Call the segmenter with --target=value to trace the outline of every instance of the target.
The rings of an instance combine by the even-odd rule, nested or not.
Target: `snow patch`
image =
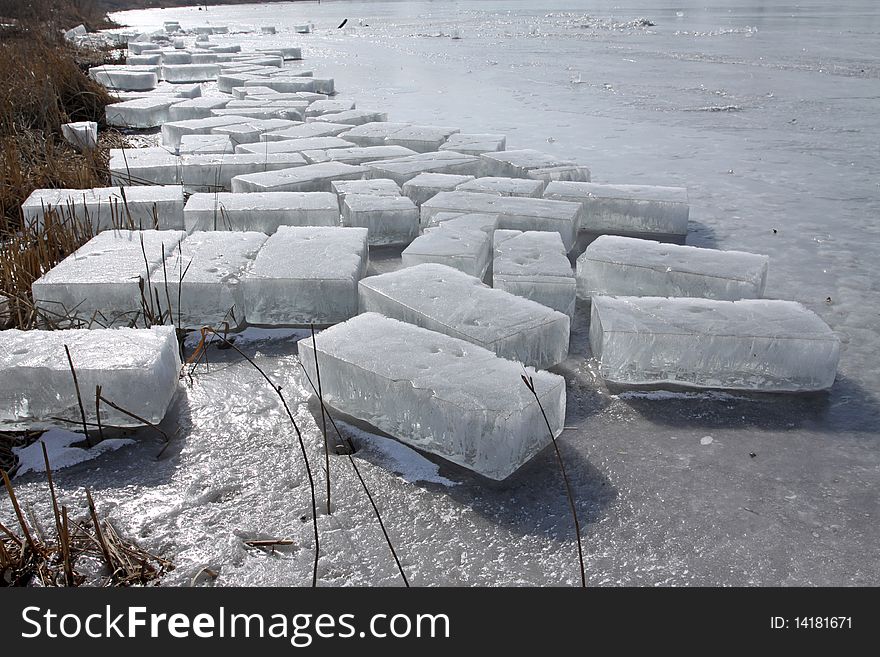
[[[20,463],[16,478],[28,472],[45,472],[46,468],[41,445],[46,444],[50,467],[54,470],[58,470],[78,464],[98,457],[105,453],[117,450],[127,445],[134,444],[134,439],[107,439],[89,449],[85,449],[69,446],[84,440],[84,435],[60,429],[52,429],[45,432],[38,441],[26,447],[18,448],[12,448]]]

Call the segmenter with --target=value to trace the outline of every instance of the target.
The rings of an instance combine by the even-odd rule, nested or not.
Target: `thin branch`
[[[88,431],[86,416],[79,387],[77,375],[74,366],[68,346],[64,344],[64,347],[72,376],[75,388],[77,399],[82,421],[83,430],[87,444],[90,448],[93,446]]]
[[[324,447],[326,478],[326,502],[328,515],[331,515],[331,481],[328,438],[326,420],[326,415],[323,402],[321,405],[322,432]],[[318,386],[318,394],[320,399],[323,399],[321,382],[320,371],[317,365],[317,351],[314,324],[310,325],[312,346],[316,356],[316,375]]]

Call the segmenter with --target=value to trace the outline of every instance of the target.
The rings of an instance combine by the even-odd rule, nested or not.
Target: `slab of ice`
[[[257,49],[256,52],[266,52],[279,53],[285,61],[298,60],[302,60],[302,49],[298,47],[276,47],[278,48],[264,49]]]
[[[188,232],[207,230],[235,230],[258,231],[268,234],[274,234],[280,226],[338,226],[340,222],[340,213],[337,200],[334,194],[327,192],[265,192],[242,194],[230,193],[194,194],[188,199],[184,212],[184,223]]]
[[[164,79],[169,82],[176,83],[190,83],[217,80],[220,71],[216,64],[177,64],[171,65],[165,64],[162,68],[162,74]]]
[[[537,303],[484,285],[479,279],[440,264],[423,264],[361,280],[359,286],[359,305],[361,312],[375,312],[473,343],[495,352],[498,356],[543,369],[563,362],[568,352],[570,320],[568,316]]]
[[[233,87],[231,91],[233,98],[239,100],[249,98],[258,94],[275,95],[279,94],[274,90],[267,87],[249,87],[242,86],[238,87]]]
[[[181,364],[177,339],[173,327],[155,327],[151,329],[112,329],[45,331],[26,331],[12,330],[0,332],[0,423],[7,429],[28,429],[58,425],[68,428],[81,426],[80,408],[65,349],[67,345],[75,370],[82,397],[93,401],[83,404],[87,422],[93,424],[97,421],[94,402],[96,386],[101,386],[103,396],[136,415],[154,424],[161,422],[177,390]],[[136,427],[142,423],[102,403],[100,420],[104,426]]]
[[[357,282],[364,276],[368,262],[367,230],[362,228],[316,227],[297,227],[283,226],[267,240],[244,279],[244,297],[248,324],[265,325],[324,325],[337,323],[355,316],[358,310]]]
[[[211,110],[223,108],[229,102],[228,98],[206,97],[200,97],[176,103],[169,109],[168,116],[171,121],[179,121],[195,119],[203,119],[212,116]]]
[[[364,177],[368,170],[364,167],[334,162],[328,162],[275,171],[236,176],[232,181],[232,191],[237,193],[271,191],[298,191],[302,192],[331,191],[331,182],[339,180],[356,180]],[[295,152],[290,154],[274,154],[275,156],[286,155],[297,155]]]
[[[22,205],[22,214],[26,226],[42,227],[45,215],[49,211],[56,213],[56,219],[64,222],[72,220],[87,223],[95,233],[112,228],[153,228],[178,230],[183,228],[183,211],[184,205],[183,188],[179,186],[134,186],[85,189],[39,189],[34,191]]]
[[[223,126],[212,129],[212,134],[223,135],[227,136],[233,145],[237,146],[243,144],[256,143],[260,142],[260,136],[266,132],[292,127],[296,123],[289,120],[277,118],[272,118],[268,119],[253,119],[248,121],[227,126]]]
[[[393,179],[401,185],[422,173],[441,173],[463,175],[477,175],[479,168],[479,158],[448,151],[425,153],[369,164],[370,177]]]
[[[282,170],[288,170],[293,167],[304,166],[306,162],[299,153],[274,153],[265,155],[247,154],[205,154],[185,155],[180,158],[180,182],[190,191],[231,191],[232,181],[239,176],[256,175]]]
[[[435,152],[452,135],[459,132],[458,128],[439,126],[415,125],[409,125],[394,131],[385,138],[385,143],[403,146],[421,153]]]
[[[455,189],[462,191],[492,194],[499,196],[542,198],[546,183],[541,180],[537,180],[521,178],[491,177],[482,177],[472,181],[461,184]]]
[[[590,172],[588,168],[552,155],[529,149],[522,149],[494,152],[496,153],[484,153],[480,156],[483,163],[484,175],[489,176],[525,178],[530,178],[548,181],[554,180],[590,182]]]
[[[227,135],[218,135],[211,134],[207,135],[184,135],[181,139],[180,144],[177,150],[180,155],[189,154],[231,154],[235,152],[232,143]]]
[[[97,326],[128,325],[142,317],[142,299],[138,280],[143,280],[148,291],[151,272],[161,265],[163,258],[173,254],[186,235],[184,231],[167,230],[163,231],[151,230],[138,231],[113,230],[100,233],[33,283],[32,292],[36,308],[47,317],[66,318],[88,324],[94,319]],[[154,314],[158,315],[158,310],[151,300],[147,300]]]
[[[401,255],[403,267],[409,267],[425,263],[436,263],[453,268],[482,280],[485,276],[492,259],[491,236],[472,223],[456,222],[444,222],[435,227],[428,229],[409,244]]]
[[[321,332],[316,338],[317,356],[309,338],[299,341],[299,354],[312,382],[320,367],[323,398],[329,406],[369,423],[412,446],[437,455],[494,480],[505,479],[552,441],[538,403],[522,382],[523,366],[500,358],[491,352],[461,340],[370,313]],[[529,369],[525,372],[532,380],[554,437],[561,434],[565,416],[565,383],[561,376]]]
[[[354,109],[336,112],[315,117],[315,122],[328,122],[351,125],[353,126],[362,125],[367,123],[387,121],[387,113],[372,110]]]
[[[221,56],[216,53],[192,53],[189,63],[196,64],[217,64],[220,60]]]
[[[411,199],[416,205],[420,205],[441,191],[453,191],[460,185],[474,180],[474,176],[436,173],[422,173],[403,184],[403,193]]]
[[[292,76],[290,77],[275,77],[257,81],[249,80],[244,82],[244,86],[248,86],[252,84],[255,86],[265,86],[282,93],[287,93],[304,91],[322,93],[330,95],[334,94],[334,83],[333,79],[327,78],[317,78],[305,76]]]
[[[97,123],[92,121],[82,121],[62,124],[61,128],[64,139],[78,150],[83,151],[94,149],[97,145]]]
[[[263,105],[259,106],[239,107],[230,107],[216,110],[212,110],[212,116],[219,116],[236,115],[245,117],[249,119],[285,119],[292,122],[288,125],[299,125],[302,121],[302,112],[300,108],[296,107],[291,107],[268,105]],[[237,101],[240,103],[244,101]]]
[[[588,183],[560,182],[550,182],[544,194],[545,198],[581,203],[584,208],[581,229],[591,233],[639,236],[666,236],[679,237],[687,235],[689,211],[687,192],[686,188],[633,185],[608,185]]]
[[[161,65],[162,61],[162,56],[161,52],[156,54],[129,55],[126,59],[126,65],[132,66],[145,65],[155,66],[156,65]]]
[[[331,149],[344,149],[352,147],[352,143],[340,138],[332,137],[318,137],[277,141],[262,141],[258,143],[238,145],[235,152],[242,153],[254,153],[259,154],[283,152],[302,152],[319,150],[324,151]]]
[[[335,181],[331,183],[332,190],[339,197],[340,201],[348,194],[362,194],[384,196],[400,196],[402,192],[399,186],[393,180],[387,179],[369,179],[367,180],[339,181]]]
[[[146,91],[154,89],[157,85],[159,80],[158,74],[153,71],[123,70],[104,67],[90,69],[89,74],[91,78],[110,89],[115,89],[133,91]]]
[[[210,134],[214,128],[248,121],[247,117],[231,115],[233,116],[213,116],[209,118],[171,122],[163,124],[161,130],[163,144],[176,149],[179,145],[182,136],[188,134]]]
[[[431,217],[438,212],[451,212],[497,214],[499,218],[498,228],[518,230],[542,230],[559,232],[567,251],[571,250],[575,243],[578,228],[583,210],[580,204],[562,201],[519,197],[503,197],[480,193],[455,191],[439,193],[421,206],[421,217],[423,226],[430,223]]]
[[[116,185],[134,186],[146,184],[157,185],[175,185],[179,183],[179,159],[175,153],[161,147],[150,147],[139,149],[111,149],[109,168],[111,176],[111,182]]]
[[[342,222],[344,226],[363,227],[369,229],[369,245],[408,244],[419,234],[419,214],[418,209],[409,198],[402,196],[386,196],[371,194],[357,194],[347,193],[341,202]]]
[[[768,256],[736,251],[725,251],[661,243],[649,240],[603,235],[591,243],[577,261],[578,295],[585,300],[597,295],[614,296],[647,296],[700,297],[731,301],[739,299],[760,298],[764,292],[769,260]]]
[[[262,141],[278,141],[318,137],[337,136],[346,131],[351,127],[343,124],[334,124],[323,122],[313,122],[294,127],[284,130],[267,133],[262,136]]]
[[[175,85],[174,90],[175,95],[184,98],[197,98],[202,96],[202,86],[198,82],[193,84],[179,84]]]
[[[188,52],[170,51],[163,51],[162,56],[162,61],[164,65],[169,65],[192,64],[193,62],[192,54]]]
[[[468,134],[456,133],[449,136],[447,140],[439,146],[439,150],[452,150],[460,153],[478,156],[484,153],[506,150],[506,136],[498,134]]]
[[[534,301],[572,317],[575,311],[576,293],[575,276],[558,233],[541,231],[531,231],[497,230],[494,236],[493,287]]]
[[[387,137],[399,130],[412,126],[408,123],[390,122],[371,122],[350,129],[345,135],[345,139],[363,147],[385,145]]]
[[[312,103],[309,107],[306,113],[306,117],[318,117],[327,114],[333,114],[355,109],[355,102],[350,100],[323,100]]]
[[[233,72],[224,67],[224,71],[217,76],[217,90],[224,93],[232,93],[233,88],[246,87],[248,82],[264,80],[267,76],[252,72]]]
[[[401,158],[417,154],[413,151],[401,146],[356,147],[338,148],[330,150],[311,150],[302,152],[305,157],[314,163],[332,161],[355,165]]]
[[[146,129],[160,126],[170,120],[170,109],[173,105],[183,102],[181,98],[161,97],[154,98],[143,98],[107,105],[105,109],[105,120],[109,125],[119,127]]]
[[[178,251],[153,273],[152,280],[155,293],[163,300],[166,287],[171,291],[169,297],[173,311],[171,316],[174,324],[179,327],[197,328],[205,326],[220,327],[226,325],[233,328],[243,324],[245,317],[242,278],[255,259],[267,236],[260,232],[196,232],[189,235],[180,245]]]
[[[423,228],[426,230],[440,226],[446,226],[480,230],[484,232],[489,236],[491,245],[494,238],[494,234],[498,228],[499,220],[498,215],[494,214],[450,212],[439,212],[432,215],[427,224],[423,224]]]
[[[823,390],[833,384],[839,357],[840,340],[817,315],[796,302],[775,300],[750,300],[728,301],[680,298],[596,296],[592,301],[590,341],[594,356],[600,360],[600,374],[610,382],[628,385],[672,384],[676,386],[782,392]]]

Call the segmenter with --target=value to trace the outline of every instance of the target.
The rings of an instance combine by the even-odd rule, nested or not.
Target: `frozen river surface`
[[[256,45],[302,45],[308,68],[336,79],[337,90],[363,108],[388,110],[390,119],[456,126],[468,132],[505,132],[510,148],[535,148],[589,164],[596,182],[686,185],[692,202],[689,244],[763,252],[771,257],[767,296],[798,300],[821,315],[844,341],[837,382],[826,395],[764,396],[681,393],[615,393],[602,387],[587,345],[588,315],[581,307],[573,325],[571,357],[557,370],[568,380],[568,429],[560,440],[581,515],[589,585],[880,585],[880,366],[880,7],[872,0],[786,3],[755,0],[625,4],[544,0],[526,2],[331,2],[135,11],[115,15],[118,21],[141,29],[158,28],[169,19],[191,28],[209,22],[243,31],[275,24],[277,35],[232,34],[211,40]],[[231,351],[212,350],[210,372],[201,367],[186,385],[165,427],[177,433],[171,448],[157,461],[158,443],[147,433],[134,445],[57,473],[64,499],[80,510],[83,486],[94,488],[101,510],[148,549],[159,550],[178,564],[167,584],[306,585],[310,580],[312,545],[306,477],[293,434],[271,389]],[[415,585],[562,585],[579,583],[571,521],[552,450],[545,451],[504,484],[491,486],[445,464],[437,466],[390,440],[357,433],[358,457],[411,581]],[[394,585],[401,582],[347,460],[331,460],[335,511],[318,517],[322,538],[321,585]],[[276,332],[242,344],[283,386],[303,427],[316,468],[321,454],[319,429],[297,378],[293,337]],[[46,509],[43,476],[31,474],[18,479],[21,495]],[[248,538],[285,538],[295,542],[272,555],[244,546]],[[311,20],[315,33],[296,36],[293,25]]]

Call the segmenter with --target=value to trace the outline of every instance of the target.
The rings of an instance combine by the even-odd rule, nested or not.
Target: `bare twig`
[[[64,344],[64,347],[72,376],[75,388],[77,399],[82,421],[83,430],[87,444],[91,449],[92,445],[87,424],[86,416],[79,387],[77,375],[74,366],[68,346]]]
[[[324,448],[326,479],[326,505],[328,515],[331,515],[331,479],[329,453],[329,447],[326,420],[326,415],[323,402],[321,403],[322,431]],[[311,325],[311,338],[313,349],[316,355],[316,375],[318,386],[318,392],[319,398],[323,400],[320,371],[317,365],[317,351],[314,324]]]

